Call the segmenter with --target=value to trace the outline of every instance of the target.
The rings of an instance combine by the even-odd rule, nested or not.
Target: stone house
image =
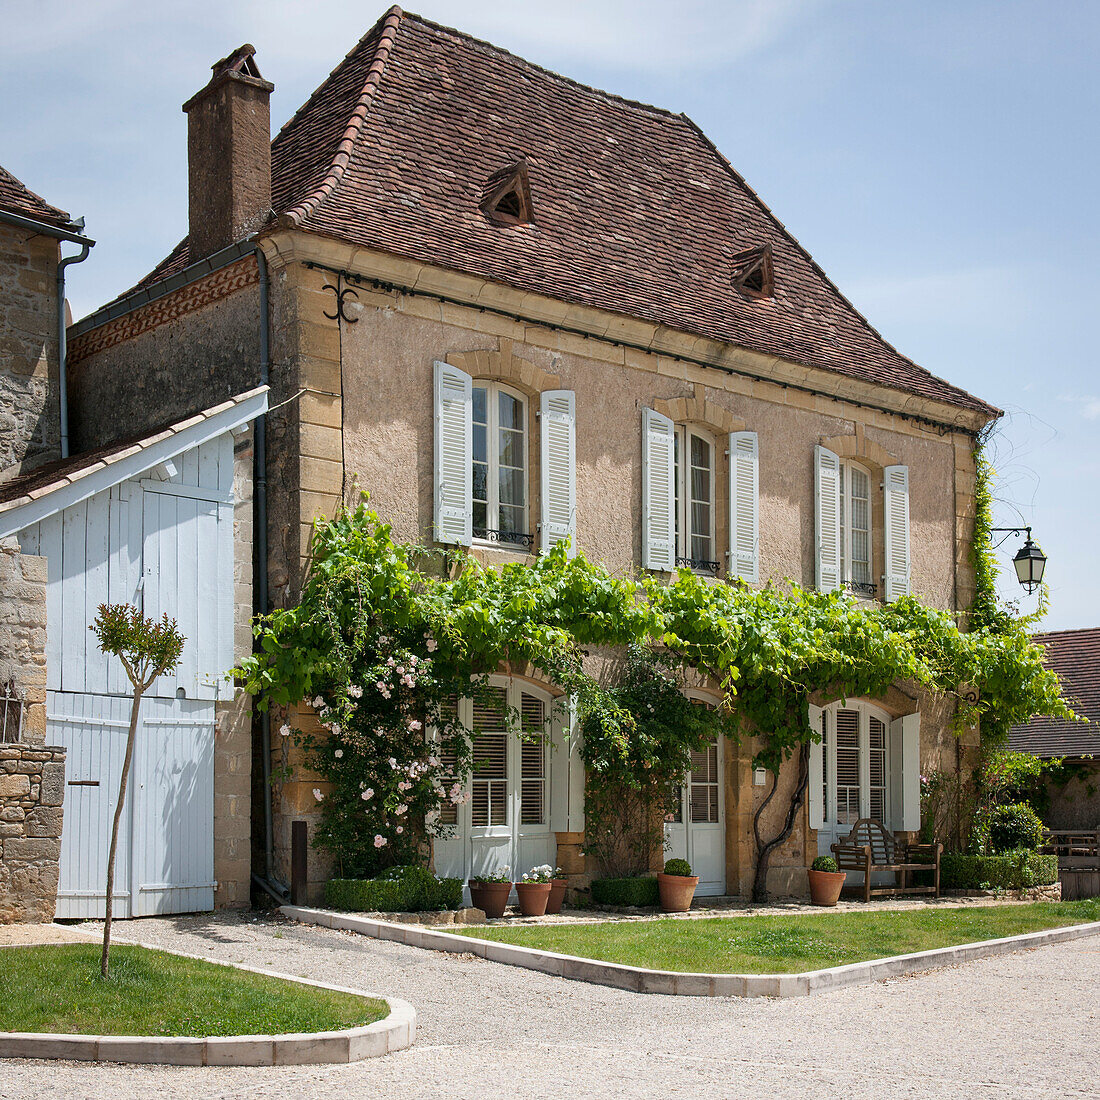
[[[156,682],[144,703],[117,863],[116,913],[123,916],[248,904],[251,868],[249,825],[252,720],[222,674],[250,649],[252,422],[267,406],[263,386],[142,429],[96,450],[70,453],[63,276],[65,267],[86,257],[92,244],[81,228],[0,169],[0,554],[0,919],[47,920],[60,917],[97,916],[103,911],[107,849],[130,713],[129,685],[118,662],[105,659],[88,629],[101,602],[126,602],[177,619],[186,638],[180,669]],[[81,252],[62,258],[61,243],[79,244]]]
[[[1045,664],[1059,676],[1067,700],[1082,722],[1036,717],[1025,725],[1014,727],[1009,733],[1009,748],[1031,753],[1045,760],[1062,759],[1077,763],[1077,773],[1064,787],[1049,782],[1050,806],[1043,822],[1053,830],[1096,830],[1100,838],[1100,627],[1034,634],[1033,640],[1045,650]]]
[[[301,585],[312,521],[364,489],[399,539],[463,545],[488,564],[525,559],[563,538],[616,571],[694,569],[710,578],[841,587],[872,603],[912,591],[931,605],[961,613],[970,604],[975,438],[999,410],[924,370],[886,343],[688,118],[573,83],[488,44],[393,8],[380,19],[269,144],[268,84],[248,45],[214,65],[211,81],[188,102],[189,234],[134,290],[70,330],[73,437],[92,449],[269,382],[272,410],[263,422],[266,478],[256,483],[258,558],[270,605],[292,604]],[[884,698],[833,703],[814,712],[825,738],[813,765],[809,804],[789,841],[772,857],[771,889],[801,894],[807,865],[860,816],[876,817],[901,833],[919,827],[919,768],[966,765],[977,748],[976,730],[956,740],[947,707],[898,685]],[[474,729],[498,748],[501,817],[476,798],[459,811],[457,836],[436,850],[438,869],[464,875],[484,866],[554,861],[580,872],[584,777],[565,713],[557,709],[552,737],[564,750],[529,760],[500,729]],[[708,894],[746,892],[752,877],[751,813],[763,794],[750,767],[752,747],[721,743],[699,756],[669,828],[671,851],[691,859]],[[268,843],[268,869],[286,878],[292,820],[316,821],[315,781],[300,770],[279,785],[257,831]],[[549,708],[560,691],[502,668],[499,689],[517,707]],[[270,331],[270,375],[251,352],[258,318]],[[283,762],[259,734],[257,775]],[[520,812],[520,791],[539,788],[538,810]],[[311,856],[311,888],[316,896],[325,868]]]

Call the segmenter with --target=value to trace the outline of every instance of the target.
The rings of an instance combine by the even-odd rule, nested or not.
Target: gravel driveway
[[[268,917],[222,915],[129,921],[116,926],[118,937],[402,996],[413,1003],[419,1015],[418,1043],[408,1052],[346,1066],[228,1069],[119,1066],[19,1061],[0,1062],[0,1097],[91,1097],[115,1099],[161,1097],[339,1097],[343,1100],[380,1097],[637,1097],[846,1097],[1100,1097],[1100,937],[1086,939],[799,1000],[719,1000],[646,996],[564,980],[465,956],[448,956]]]

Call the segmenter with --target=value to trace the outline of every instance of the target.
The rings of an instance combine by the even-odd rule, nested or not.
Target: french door
[[[666,858],[685,858],[700,880],[696,893],[700,896],[720,896],[726,893],[725,840],[722,746],[719,739],[714,739],[700,750],[692,752],[690,769],[685,784],[674,792],[666,816],[665,824]]]
[[[446,810],[441,822],[454,828],[453,836],[435,840],[435,867],[438,874],[469,879],[472,875],[500,872],[506,868],[514,880],[535,865],[556,863],[556,839],[551,827],[552,774],[551,763],[551,733],[553,725],[550,696],[529,685],[514,682],[492,688],[488,699],[459,700],[459,718],[472,734],[472,767],[465,803]]]
[[[889,718],[886,714],[865,704],[844,706],[836,705],[825,708],[821,713],[823,739],[821,756],[822,780],[820,789],[822,824],[818,831],[818,854],[828,855],[834,841],[845,838],[860,818],[870,818],[890,828]]]

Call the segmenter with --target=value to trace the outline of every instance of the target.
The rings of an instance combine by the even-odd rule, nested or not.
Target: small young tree
[[[133,697],[129,730],[113,822],[107,872],[105,922],[100,974],[106,979],[109,972],[109,951],[112,916],[115,861],[119,827],[136,737],[141,697],[160,675],[175,668],[179,662],[185,639],[177,629],[176,622],[163,616],[160,622],[145,618],[137,608],[127,604],[110,605],[104,604],[98,608],[96,620],[90,628],[95,634],[104,653],[118,656],[132,685]]]

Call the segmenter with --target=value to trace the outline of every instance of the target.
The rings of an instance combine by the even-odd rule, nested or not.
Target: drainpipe
[[[254,468],[254,567],[256,579],[256,611],[261,614],[268,613],[268,559],[266,415],[261,415],[255,422]],[[261,735],[264,835],[264,876],[253,875],[254,882],[281,905],[289,901],[289,888],[276,877],[274,871],[274,848],[271,773],[271,736],[270,711],[266,709],[261,714]],[[266,258],[258,242],[254,249],[259,274],[260,320],[259,332],[260,346],[260,383],[265,386],[269,384],[270,364],[269,299],[269,278]]]
[[[56,326],[58,346],[60,417],[60,450],[62,459],[70,457],[66,359],[67,346],[65,316],[65,268],[71,264],[83,262],[96,242],[83,235],[84,218],[69,223],[67,227],[56,226],[12,213],[0,211],[0,221],[22,228],[34,233],[54,238],[61,242],[71,242],[81,246],[81,251],[74,255],[60,259],[56,270],[56,287],[57,309]]]

